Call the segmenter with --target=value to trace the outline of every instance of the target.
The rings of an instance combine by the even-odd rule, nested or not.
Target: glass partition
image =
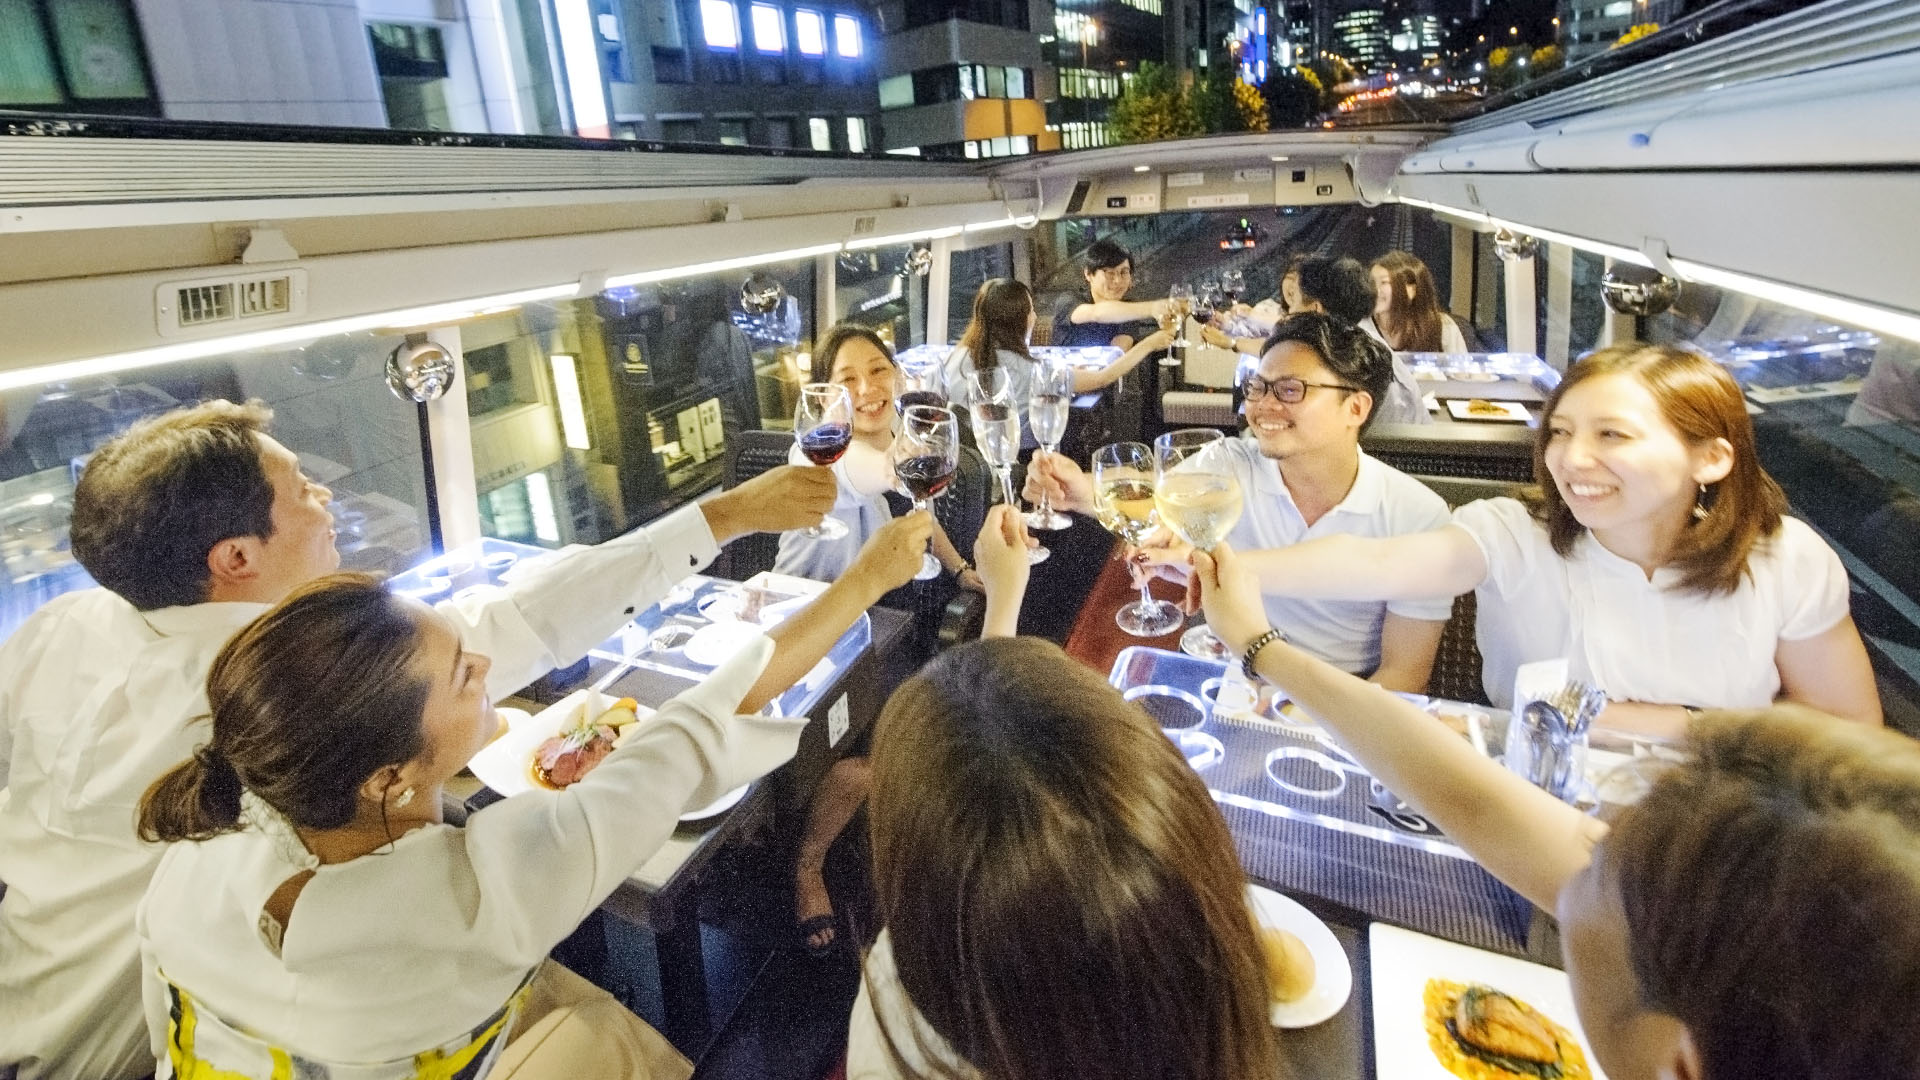
[[[55,596],[94,584],[73,559],[67,538],[73,488],[89,454],[141,418],[210,399],[261,400],[274,409],[273,436],[298,455],[306,472],[333,490],[332,507],[343,568],[390,572],[415,562],[429,549],[428,503],[418,407],[391,394],[384,379],[385,357],[401,342],[397,337],[356,334],[321,339],[307,344],[137,370],[114,376],[30,386],[0,394],[5,429],[0,459],[0,638],[10,634],[28,615]]]
[[[722,482],[728,442],[739,431],[790,426],[803,364],[803,344],[813,337],[813,263],[809,260],[610,290],[591,299],[528,306],[462,325],[461,346],[465,355],[481,530],[490,537],[545,546],[600,542],[652,519]]]

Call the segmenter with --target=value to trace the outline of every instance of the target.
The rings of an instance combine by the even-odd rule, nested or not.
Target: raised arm
[[[1105,367],[1095,370],[1075,370],[1073,377],[1073,391],[1077,394],[1099,389],[1117,381],[1147,358],[1167,348],[1173,340],[1172,333],[1159,329],[1124,351],[1123,355]]]
[[[1451,525],[1426,532],[1374,538],[1347,535],[1331,536],[1274,549],[1245,553],[1240,560],[1256,577],[1263,592],[1301,598],[1358,601],[1390,601],[1429,597],[1453,597],[1479,586],[1489,571],[1483,552],[1466,531]]]
[[[921,554],[926,550],[933,528],[932,515],[923,511],[897,518],[878,530],[862,548],[851,566],[810,604],[767,634],[775,643],[775,652],[741,702],[741,711],[753,713],[805,676],[830,650],[857,618],[889,591],[906,583],[919,570]]]
[[[1562,887],[1589,863],[1593,846],[1606,834],[1604,825],[1520,779],[1481,754],[1441,722],[1407,702],[1277,640],[1261,649],[1255,660],[1257,673],[1278,685],[1334,733],[1343,747],[1381,782],[1429,818],[1494,875],[1538,905],[1551,911]],[[1197,551],[1195,560],[1209,626],[1239,655],[1268,628],[1256,580],[1224,542],[1211,555]]]
[[[1009,504],[1001,503],[990,508],[975,544],[975,552],[987,599],[981,635],[983,637],[1015,636],[1031,565],[1027,557],[1027,532],[1020,514]]]
[[[1163,300],[1151,301],[1092,301],[1078,305],[1071,311],[1069,318],[1072,323],[1081,324],[1094,322],[1113,323],[1157,319],[1165,312],[1167,303]]]

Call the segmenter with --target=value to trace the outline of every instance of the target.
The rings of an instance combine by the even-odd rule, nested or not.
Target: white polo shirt
[[[1281,478],[1277,463],[1262,456],[1255,440],[1245,435],[1216,442],[1191,459],[1197,463],[1225,462],[1239,480],[1244,496],[1244,512],[1227,539],[1239,551],[1281,548],[1305,540],[1340,534],[1381,537],[1428,531],[1444,526],[1450,520],[1444,499],[1418,481],[1360,452],[1358,473],[1351,489],[1336,506],[1309,527]],[[1364,676],[1379,667],[1381,630],[1386,612],[1413,619],[1444,621],[1451,613],[1451,598],[1430,598],[1389,602],[1311,600],[1268,594],[1263,598],[1268,619],[1298,647],[1346,671]]]
[[[1582,535],[1566,559],[1553,551],[1547,530],[1517,499],[1501,498],[1471,503],[1455,512],[1453,522],[1473,537],[1487,559],[1489,573],[1478,589],[1478,635],[1485,687],[1495,704],[1510,704],[1514,672],[1521,663],[1566,656],[1571,676],[1594,683],[1612,699],[1711,708],[1765,707],[1782,688],[1774,657],[1780,642],[1810,638],[1828,630],[1849,614],[1848,574],[1831,548],[1804,521],[1784,516],[1776,534],[1759,542],[1748,558],[1747,574],[1733,592],[1710,596],[1674,589],[1680,572],[1663,566],[1649,579],[1639,566],[1609,551],[1589,534]]]

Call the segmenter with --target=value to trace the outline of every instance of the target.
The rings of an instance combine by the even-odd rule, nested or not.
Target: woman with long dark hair
[[[802,723],[743,717],[806,673],[885,588],[909,580],[926,539],[924,515],[882,529],[852,572],[767,637],[756,638],[703,683],[669,702],[578,782],[561,791],[531,791],[473,813],[463,829],[442,823],[442,787],[498,730],[486,687],[489,658],[466,650],[452,621],[365,575],[334,575],[306,585],[248,625],[221,650],[208,675],[209,741],[145,792],[137,817],[142,839],[169,843],[138,913],[149,1027],[162,1075],[241,1077],[321,1076],[349,1064],[355,1078],[409,1080],[511,1073],[533,1050],[555,1076],[686,1077],[688,1062],[610,997],[544,957],[670,837],[679,814],[779,765],[794,753]]]
[[[1436,288],[1430,271],[1422,260],[1406,251],[1391,251],[1372,262],[1370,271],[1376,292],[1376,301],[1373,320],[1385,342],[1396,352],[1467,353],[1468,349],[1464,336],[1453,318],[1440,310]]]
[[[870,816],[878,906],[884,929],[868,957],[849,1037],[849,1077],[1047,1077],[1056,1080],[1269,1080],[1279,1068],[1264,962],[1233,842],[1203,782],[1147,714],[1053,644],[1032,637],[988,640],[947,652],[896,691],[876,724]]]
[[[1912,1006],[1920,990],[1920,745],[1895,732],[1851,725],[1796,706],[1701,714],[1687,725],[1679,763],[1653,767],[1644,796],[1603,820],[1589,816],[1510,773],[1421,709],[1292,648],[1269,634],[1256,579],[1228,544],[1194,556],[1208,622],[1257,676],[1270,680],[1334,732],[1342,747],[1506,884],[1559,917],[1563,957],[1580,1023],[1601,1068],[1613,1080],[1903,1080],[1920,1074],[1920,1032]]]
[[[1004,369],[1013,399],[1025,406],[1037,363],[1028,345],[1036,319],[1033,294],[1025,284],[1013,279],[997,278],[986,281],[976,293],[971,317],[958,345],[942,367],[949,398],[962,403],[969,400],[968,374],[997,368]],[[1100,369],[1076,369],[1072,379],[1075,394],[1100,389],[1118,380],[1147,357],[1165,348],[1173,340],[1169,332],[1157,329],[1133,344],[1119,357]],[[1034,446],[1030,433],[1023,437],[1024,445]]]

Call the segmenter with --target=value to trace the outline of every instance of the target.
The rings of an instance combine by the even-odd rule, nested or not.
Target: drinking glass
[[[848,388],[837,384],[811,383],[802,386],[795,415],[794,428],[797,442],[803,454],[815,465],[826,466],[838,461],[851,444],[853,405]],[[802,530],[802,534],[813,539],[837,540],[847,536],[850,530],[843,522],[829,514],[817,525]]]
[[[1020,410],[1009,386],[1003,381],[998,392],[990,395],[978,394],[968,406],[976,445],[1000,481],[1004,500],[1011,506],[1018,506],[1011,480],[1011,469],[1017,459],[1021,438]],[[1051,552],[1043,546],[1028,548],[1028,563],[1036,564],[1045,560]]]
[[[1232,530],[1243,512],[1243,493],[1227,462],[1221,457],[1209,462],[1198,458],[1202,451],[1223,439],[1222,433],[1213,429],[1184,429],[1163,434],[1156,441],[1156,507],[1160,520],[1183,540],[1200,550],[1209,551]],[[1190,628],[1181,640],[1181,649],[1190,655],[1213,660],[1226,660],[1232,658],[1224,643],[1203,624]]]
[[[918,510],[931,510],[931,500],[948,486],[957,470],[960,444],[956,419],[951,409],[916,405],[905,409],[901,428],[894,441],[892,454],[896,476]],[[929,552],[923,556],[923,565],[915,580],[926,580],[939,576],[940,562]]]
[[[949,401],[941,385],[938,363],[920,362],[910,367],[903,364],[901,369],[900,390],[895,401],[897,410],[903,414],[906,408],[917,404],[946,408]]]
[[[1231,306],[1227,301],[1219,281],[1213,278],[1203,279],[1197,290],[1196,310],[1202,318],[1203,322],[1211,319],[1214,315],[1227,312]]]
[[[1043,454],[1056,454],[1067,427],[1072,397],[1073,369],[1069,364],[1055,362],[1040,365],[1034,374],[1028,406],[1028,421]],[[1068,528],[1072,523],[1072,518],[1051,508],[1049,497],[1043,489],[1039,506],[1024,516],[1029,529],[1050,531]]]
[[[1143,444],[1127,442],[1103,446],[1093,455],[1092,468],[1095,514],[1102,524],[1128,545],[1138,545],[1156,526],[1154,491],[1155,475],[1153,450]],[[1140,585],[1141,598],[1116,612],[1115,623],[1126,633],[1141,637],[1158,637],[1177,629],[1185,619],[1177,605],[1153,598],[1147,584]]]
[[[1182,355],[1189,344],[1186,334],[1187,321],[1194,311],[1194,289],[1189,285],[1181,283],[1169,287],[1169,312],[1175,319],[1175,339],[1172,343],[1174,348],[1161,358],[1161,366],[1173,366],[1179,363],[1175,350]]]
[[[1245,290],[1244,274],[1238,270],[1229,270],[1223,272],[1220,277],[1220,284],[1223,295],[1227,302],[1229,309],[1238,302]]]
[[[1005,367],[999,364],[984,368],[978,365],[975,358],[968,354],[960,363],[960,383],[947,388],[956,406],[967,407],[977,400],[992,399],[1007,392],[1011,380]]]

